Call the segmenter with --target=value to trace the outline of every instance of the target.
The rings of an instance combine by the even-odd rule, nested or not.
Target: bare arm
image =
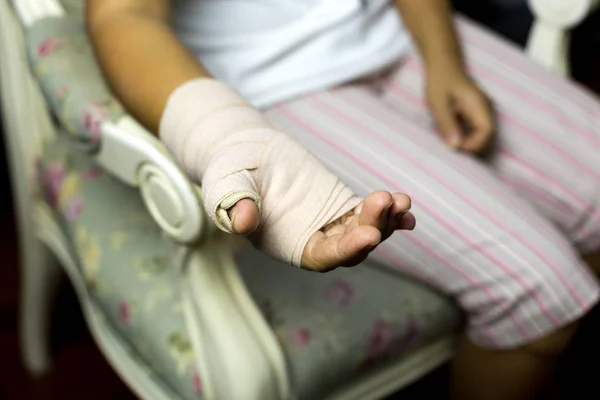
[[[460,44],[454,28],[450,0],[395,0],[404,21],[418,47],[424,61],[426,73],[426,95],[427,101],[440,133],[448,145],[455,149],[475,154],[484,152],[493,145],[495,126],[495,119],[491,102],[487,96],[470,77],[466,70]]]
[[[450,0],[395,0],[398,8],[406,25],[419,49],[428,70],[439,68],[456,70],[462,72],[464,68],[460,47],[453,24]]]
[[[172,91],[181,84],[195,78],[209,75],[197,60],[178,39],[170,27],[171,7],[171,0],[87,0],[87,26],[97,56],[107,79],[116,94],[132,114],[152,132],[156,133],[167,100]]]

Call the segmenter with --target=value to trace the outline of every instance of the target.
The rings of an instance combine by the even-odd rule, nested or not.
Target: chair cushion
[[[171,260],[172,246],[147,213],[138,193],[100,170],[89,157],[62,135],[48,147],[38,166],[40,182],[46,202],[54,209],[79,258],[81,271],[94,298],[115,330],[129,343],[151,370],[182,398],[192,399],[201,397],[201,384],[194,365],[194,355],[186,331],[175,271]],[[239,269],[249,289],[286,352],[294,385],[300,399],[321,399],[358,375],[376,371],[375,367],[397,360],[409,351],[455,331],[460,323],[460,313],[449,300],[395,272],[365,263],[357,268],[337,270],[326,274],[316,274],[276,263],[246,245],[237,255]]]
[[[83,145],[90,147],[98,146],[100,138],[100,126],[105,121],[115,121],[124,114],[124,109],[111,93],[103,77],[88,39],[84,24],[79,18],[68,17],[50,17],[38,21],[26,31],[27,48],[31,70],[43,91],[50,107],[64,129],[73,136]]]
[[[177,278],[170,262],[170,242],[163,237],[159,228],[148,215],[137,191],[124,185],[95,166],[88,154],[80,150],[69,136],[62,132],[55,141],[47,146],[42,159],[37,163],[38,177],[45,201],[55,212],[79,260],[79,267],[92,297],[104,314],[107,324],[115,330],[134,351],[133,355],[143,362],[141,366],[154,375],[151,379],[162,382],[171,392],[173,398],[192,399],[201,398],[201,385],[195,369],[191,344],[188,339],[180,303]]]

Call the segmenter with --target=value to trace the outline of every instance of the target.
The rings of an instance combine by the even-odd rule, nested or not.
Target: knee
[[[520,350],[538,358],[555,359],[563,355],[567,350],[571,344],[580,326],[580,320],[573,321],[566,326],[557,330],[538,339],[526,344],[520,348]]]
[[[562,267],[544,262],[531,263],[518,270],[518,274],[506,275],[504,271],[497,270],[499,275],[487,282],[486,295],[485,300],[478,302],[478,308],[468,308],[468,302],[462,302],[469,314],[469,335],[474,342],[485,348],[494,348],[498,350],[521,349],[540,356],[554,357],[564,352],[568,347],[579,326],[579,322],[597,302],[600,296],[598,284],[591,273],[573,256],[573,264],[565,263],[571,267]],[[482,300],[483,294],[478,291],[477,297]]]
[[[584,256],[584,260],[590,269],[596,276],[598,278],[600,278],[600,251],[595,251],[594,253],[590,253]]]

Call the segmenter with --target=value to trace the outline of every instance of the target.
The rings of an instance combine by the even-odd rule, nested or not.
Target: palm
[[[302,260],[302,267],[306,269],[321,272],[325,272],[341,266],[347,267],[356,265],[363,261],[376,246],[391,235],[394,231],[402,229],[413,229],[415,225],[414,216],[409,212],[410,206],[410,198],[402,194],[379,191],[371,194],[354,210],[312,235],[304,249]]]

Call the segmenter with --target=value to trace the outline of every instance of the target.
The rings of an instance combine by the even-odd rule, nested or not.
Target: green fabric
[[[49,105],[64,129],[86,147],[96,147],[100,139],[100,127],[103,121],[115,121],[124,114],[124,110],[111,94],[99,68],[82,23],[79,19],[70,17],[63,18],[46,18],[34,24],[26,33],[28,52],[31,68],[44,93]]]
[[[69,16],[82,20],[84,18],[85,6],[86,0],[60,0],[60,2]]]
[[[55,210],[79,260],[82,275],[93,298],[104,313],[107,322],[129,345],[155,381],[164,383],[170,392],[177,393],[182,399],[199,399],[200,385],[194,364],[194,358],[181,311],[177,277],[170,263],[171,243],[162,236],[160,230],[147,213],[137,191],[124,185],[94,165],[88,154],[78,149],[67,135],[63,134],[47,148],[37,168],[42,190],[48,205]]]
[[[47,148],[38,168],[46,202],[57,212],[80,260],[81,271],[95,300],[104,312],[107,320],[147,365],[148,370],[183,399],[200,398],[201,384],[194,367],[194,356],[186,331],[170,245],[147,213],[136,190],[127,187],[95,166],[88,156],[63,136]],[[312,273],[278,263],[266,258],[247,245],[236,255],[240,271],[250,291],[285,349],[294,385],[301,399],[312,400],[322,398],[359,375],[374,371],[376,367],[403,357],[410,350],[456,330],[460,323],[460,313],[449,300],[396,273],[368,265],[321,274]]]

